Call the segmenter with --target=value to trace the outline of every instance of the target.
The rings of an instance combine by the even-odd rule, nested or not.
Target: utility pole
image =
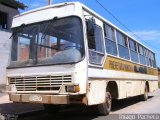
[[[51,5],[52,4],[52,0],[48,0],[48,5]]]

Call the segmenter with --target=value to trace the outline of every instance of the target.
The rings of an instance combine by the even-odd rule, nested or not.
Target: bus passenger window
[[[87,30],[88,43],[89,53],[89,62],[93,64],[100,65],[102,64],[104,55],[103,39],[102,34],[102,28],[96,25],[95,26],[94,34],[90,34]]]
[[[149,57],[149,50],[147,49],[145,50],[146,62],[147,66],[150,66]]]
[[[141,44],[140,46],[139,44],[138,48],[139,50],[139,54],[140,62],[141,64],[146,65],[146,63],[144,53],[144,49]]]
[[[152,64],[151,55],[151,51],[149,51],[148,56],[148,60],[150,68],[151,67],[154,66]]]
[[[152,67],[153,67],[157,68],[156,67],[155,54],[151,52],[150,57],[150,59]]]
[[[104,28],[105,38],[106,52],[109,54],[117,56],[117,48],[115,38],[114,29],[109,26],[110,25],[104,24]]]
[[[118,48],[119,52],[119,56],[122,58],[126,59],[130,59],[128,46],[127,41],[127,37],[122,34],[123,33],[117,32]]]
[[[137,46],[136,42],[130,39],[129,40],[130,49],[131,59],[134,63],[135,62],[139,63],[138,55],[137,50]]]

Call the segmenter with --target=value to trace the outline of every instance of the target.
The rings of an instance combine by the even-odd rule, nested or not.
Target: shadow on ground
[[[73,106],[63,107],[62,107],[59,113],[57,113],[49,114],[44,111],[40,111],[35,113],[31,113],[27,114],[19,115],[19,119],[17,120],[92,120],[98,117],[98,116],[99,115],[95,114],[95,109],[94,111],[93,107],[88,107],[80,105],[71,105]]]
[[[91,120],[95,119],[98,120],[100,116],[102,119],[106,119],[106,117],[101,116],[97,114],[97,111],[96,111],[94,106],[88,107],[80,105],[75,105],[62,107],[59,113],[54,113],[51,115],[50,115],[44,111],[42,105],[34,104],[25,104],[13,103],[10,103],[6,104],[1,104],[0,107],[0,113],[14,114],[14,113],[18,114],[18,120]],[[134,98],[122,99],[124,100],[113,101],[112,112],[114,112],[116,111],[140,102],[143,102],[138,98],[140,97],[132,97]],[[29,110],[35,111],[33,112],[29,112]],[[151,96],[148,98],[150,99],[153,97]],[[21,113],[22,109],[24,111]]]
[[[144,102],[142,101],[140,96],[136,96],[136,97],[127,98],[127,99],[118,100],[114,100],[113,103],[112,108],[112,112],[115,112],[116,111],[124,108],[138,103],[140,102]],[[149,95],[148,100],[152,98],[154,96],[150,96]]]
[[[38,111],[43,109],[43,106],[42,105],[34,104],[28,104],[14,103],[3,103],[5,104],[0,104],[0,114],[20,114],[27,113],[31,111]]]

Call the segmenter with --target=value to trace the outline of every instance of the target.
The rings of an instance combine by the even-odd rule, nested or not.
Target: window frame
[[[128,43],[127,36],[122,33],[123,32],[116,31],[117,35],[117,41],[118,45],[120,45],[126,48],[129,48]],[[122,36],[123,37],[125,38],[122,40],[126,40],[124,42],[124,45],[120,43],[119,44],[118,34]]]
[[[104,32],[103,27],[99,26],[100,25],[95,24],[95,28],[96,27],[100,28],[101,32],[101,40],[102,48],[102,52],[90,49],[89,48],[89,44],[88,33],[87,35],[87,39],[88,53],[88,61],[89,65],[97,67],[102,67],[104,63],[105,56],[105,52],[104,39],[104,34],[103,30]],[[92,62],[90,62],[90,54],[89,56],[90,52],[92,52],[103,56],[100,64]],[[94,31],[94,36],[91,37],[94,37],[94,41],[95,39],[95,33]],[[87,27],[86,25],[86,29],[87,31]],[[96,45],[96,40],[95,43]]]
[[[138,45],[138,46],[139,60],[140,64],[143,65],[147,66],[147,63],[145,53],[145,47],[143,45],[139,44]],[[141,57],[144,57],[145,64],[141,63],[141,59],[142,61]]]
[[[128,38],[129,48],[130,54],[130,58],[132,62],[136,63],[140,63],[138,50],[137,49],[137,42],[130,38]],[[138,61],[136,61],[132,60],[132,53],[135,53],[137,56]],[[132,49],[131,44],[132,42],[134,46],[134,49]]]
[[[69,16],[68,16],[57,19],[59,20],[69,18],[75,18],[79,19],[81,26],[80,26],[82,37],[83,52],[82,50],[83,54],[83,55],[81,59],[81,60],[75,62],[63,63],[58,63],[54,64],[56,63],[51,64],[53,63],[49,64],[37,64],[37,53],[37,49],[34,51],[35,53],[36,51],[36,55],[34,57],[35,60],[36,58],[35,63],[31,64],[33,65],[27,66],[11,66],[11,62],[14,60],[11,60],[7,68],[9,69],[14,68],[34,67],[43,66],[56,65],[60,65],[71,64],[75,64],[80,62],[84,60],[85,58],[86,53],[85,48],[85,43],[84,39],[85,41],[84,35],[83,22],[82,20],[79,16],[73,15]],[[25,25],[25,27],[27,27],[31,25],[37,25],[42,24],[46,22],[49,22],[53,19],[49,20],[46,20],[35,23],[33,23]],[[14,37],[18,36],[13,32],[12,42],[13,44],[12,44],[11,48],[14,49],[15,49],[14,45],[18,43],[14,42],[16,43],[13,43],[14,40]],[[23,29],[23,26],[19,26],[14,28],[11,30],[15,29],[15,30],[17,33],[20,29],[17,31],[16,30],[17,28],[22,27]],[[15,58],[11,52],[10,58],[11,56],[11,59],[17,59],[17,57]],[[37,41],[39,37],[37,37],[36,41],[37,43]],[[37,45],[36,47],[37,48]]]
[[[103,23],[104,31],[104,37],[109,40],[116,42],[115,31],[115,29],[111,26],[105,23]],[[110,27],[110,30],[114,30],[111,32],[113,33],[112,36],[113,39],[112,39],[109,37],[107,37],[107,30],[106,25],[109,29]]]
[[[114,56],[118,56],[118,50],[117,45],[116,34],[115,33],[116,31],[112,26],[105,23],[103,23],[104,31],[104,38],[105,50],[106,54],[108,54]],[[116,47],[116,51],[113,51],[117,53],[115,55],[110,53],[107,51],[107,46],[106,48],[107,44],[106,45],[107,41],[112,42],[115,46]],[[107,37],[107,28],[111,28],[109,29],[112,30],[112,38],[114,39],[112,39],[109,37]],[[107,26],[107,27],[106,28],[106,26]]]
[[[128,38],[126,35],[121,32],[116,30],[117,43],[118,51],[118,56],[123,59],[128,60],[130,61],[131,59],[129,47]],[[128,54],[128,58],[121,57],[120,54],[120,47],[125,48],[127,50]],[[125,38],[122,40],[125,40],[123,46],[120,42],[119,44],[119,38],[118,40],[119,37],[117,36],[121,35],[121,36]],[[123,42],[122,41],[122,43],[123,43]]]
[[[140,55],[143,55],[144,56],[144,47],[141,44],[138,44],[138,51]],[[140,48],[142,48],[140,49]],[[141,50],[143,50],[141,51]],[[141,53],[142,52],[142,53]]]
[[[0,29],[5,30],[9,29],[8,28],[8,13],[1,11],[0,12]],[[2,17],[2,18],[1,19],[1,17]],[[5,19],[2,19],[3,18]],[[1,22],[2,22],[2,23],[1,24]],[[3,22],[4,22],[4,23],[3,24]]]
[[[154,54],[151,50],[150,52],[150,57],[151,63],[151,67],[156,68],[157,66],[155,58],[155,52]],[[150,62],[150,61],[149,60],[149,62]]]
[[[147,50],[152,52],[154,55],[155,58],[155,53],[154,53],[143,45],[133,38],[129,36],[122,31],[118,29],[106,22],[103,22],[103,33],[104,39],[103,37],[104,41],[103,39],[104,43],[103,43],[104,45],[105,55],[104,59],[105,58],[108,56],[110,56],[121,59],[122,60],[123,60],[134,63],[134,64],[143,66],[148,67],[155,69],[157,69],[153,66],[148,66],[147,64],[146,57],[145,53],[146,51],[145,50]],[[115,42],[117,49],[117,55],[115,55],[111,54],[106,51],[106,39],[112,42]],[[120,58],[119,51],[119,45],[123,47],[128,49],[129,57],[128,59],[121,57]],[[115,37],[111,36],[115,39],[113,40],[109,37],[107,37],[105,29],[106,29],[105,26],[106,25],[108,26],[113,30],[115,31],[113,33]],[[125,41],[125,45],[119,44],[118,39],[117,32],[118,34],[118,32],[123,35],[123,38],[124,36],[126,43]],[[139,53],[139,44],[142,48],[142,51],[144,57],[145,63],[145,64],[140,63],[140,55],[143,55]],[[135,51],[133,52],[137,53],[138,60],[137,62],[132,60],[131,59],[131,51]],[[134,42],[135,46],[134,44],[135,50],[131,49],[130,47],[130,43],[129,41],[130,39]],[[89,61],[89,65],[94,67],[98,67],[101,68],[102,66],[97,65],[93,64],[92,65]],[[156,64],[156,60],[154,59],[155,64]]]
[[[137,45],[136,41],[135,41],[130,38],[128,40],[129,42],[129,46],[130,50],[131,50],[137,53]],[[133,50],[131,47],[131,43],[130,45],[131,41],[130,43],[131,40],[134,44],[135,49]]]

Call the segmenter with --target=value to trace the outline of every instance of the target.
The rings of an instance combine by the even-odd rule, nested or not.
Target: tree
[[[158,67],[158,71],[160,71],[160,67]]]

